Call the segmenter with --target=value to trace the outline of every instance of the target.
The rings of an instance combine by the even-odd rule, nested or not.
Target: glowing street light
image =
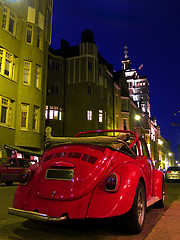
[[[173,154],[170,152],[168,153],[169,157],[172,157]]]
[[[135,115],[135,120],[139,121],[141,119],[140,115]]]

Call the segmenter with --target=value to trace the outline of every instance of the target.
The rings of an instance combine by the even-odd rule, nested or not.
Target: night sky
[[[52,39],[51,46],[55,49],[60,48],[60,39],[66,39],[70,44],[70,46],[77,45],[81,42],[81,32],[87,28],[93,31],[95,41],[101,54],[108,62],[113,64],[115,71],[122,70],[121,61],[124,57],[124,46],[128,45],[128,55],[132,64],[132,68],[136,69],[140,75],[146,75],[149,81],[151,113],[152,116],[156,116],[157,123],[161,129],[161,135],[166,139],[170,139],[171,143],[171,148],[177,160],[177,145],[180,144],[180,126],[172,126],[171,122],[180,124],[180,109],[179,102],[180,80],[179,74],[180,70],[179,62],[180,52],[180,0],[99,0],[54,0]],[[140,71],[138,68],[143,63],[143,67]]]

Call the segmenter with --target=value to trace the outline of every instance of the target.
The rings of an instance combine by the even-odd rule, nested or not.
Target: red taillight
[[[120,178],[118,174],[113,173],[111,174],[107,177],[106,182],[105,190],[109,192],[117,192],[119,188],[120,180]]]
[[[171,171],[166,171],[166,173],[171,173]]]
[[[33,170],[27,169],[25,170],[20,174],[19,181],[20,184],[23,185],[27,184],[30,180],[34,174],[35,171]]]

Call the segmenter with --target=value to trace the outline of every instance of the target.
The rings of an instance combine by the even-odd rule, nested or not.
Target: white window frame
[[[26,85],[30,85],[31,73],[31,62],[27,61],[24,61],[23,74],[23,84]],[[27,79],[24,77],[27,76]]]
[[[2,28],[6,31],[14,36],[15,36],[16,32],[17,18],[17,16],[13,11],[6,7],[4,7],[3,16]],[[10,28],[12,22],[13,23],[12,32]]]
[[[33,25],[29,23],[27,24],[26,35],[26,43],[32,45],[33,43],[33,32],[34,28],[33,30]],[[27,40],[29,39],[28,36],[30,36],[30,42]]]
[[[28,121],[29,117],[29,104],[23,103],[21,103],[21,108],[20,123],[20,128],[24,130],[28,130],[28,129],[29,119]],[[23,123],[22,121],[23,119],[21,118],[25,118],[25,124],[26,125],[22,124]]]
[[[14,66],[14,55],[11,53],[2,48],[0,48],[0,74],[8,78],[13,80],[14,78],[13,79],[14,74],[13,73],[13,69],[15,69]]]
[[[35,86],[36,88],[41,89],[41,81],[42,71],[42,67],[36,64],[35,71]]]
[[[34,106],[33,111],[33,131],[38,132],[39,132],[39,120],[40,112],[40,108],[36,106]]]
[[[6,125],[12,127],[13,125],[13,101],[11,99],[1,96],[0,97],[0,124]],[[2,121],[2,111],[3,107],[6,108],[5,118],[6,119]]]

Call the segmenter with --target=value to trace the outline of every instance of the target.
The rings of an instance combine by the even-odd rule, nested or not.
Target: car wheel
[[[164,208],[165,196],[165,183],[163,179],[162,186],[162,199],[161,199],[154,204],[154,207],[157,208]]]
[[[9,181],[4,183],[8,186],[12,186],[13,182]]]
[[[143,229],[145,217],[146,205],[146,197],[145,190],[144,186],[142,182],[139,182],[137,187],[134,199],[133,204],[130,210],[124,217],[125,217],[124,226],[126,230],[127,231],[134,234],[137,233],[141,232],[142,228]]]

